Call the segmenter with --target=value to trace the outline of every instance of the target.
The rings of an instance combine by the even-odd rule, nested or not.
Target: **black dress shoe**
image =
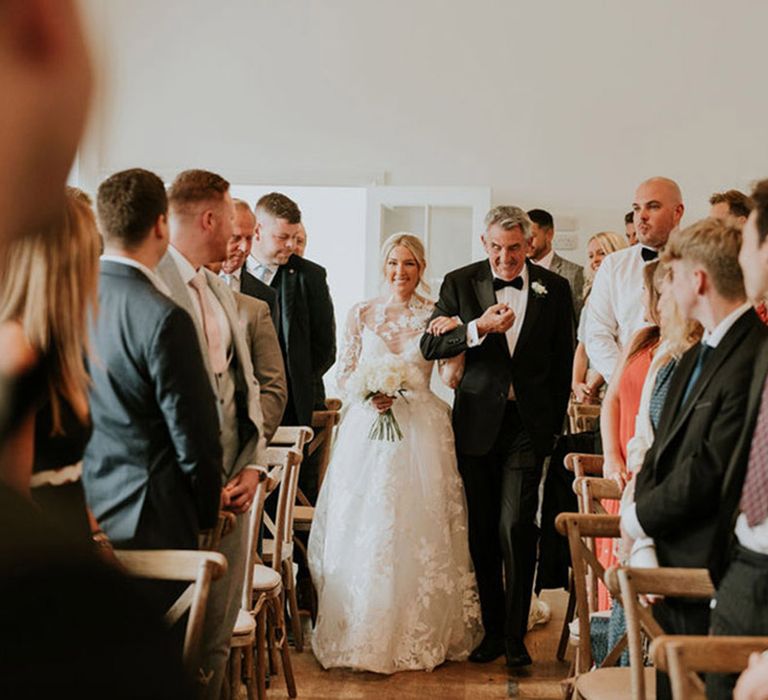
[[[516,642],[514,643],[506,642],[506,666],[510,668],[518,668],[531,665],[532,664],[532,660],[525,646],[522,642]]]
[[[486,636],[475,650],[469,656],[470,661],[476,663],[487,663],[493,661],[503,655],[505,651],[504,641],[499,638]]]

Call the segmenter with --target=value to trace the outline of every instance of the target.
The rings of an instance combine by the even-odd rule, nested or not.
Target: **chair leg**
[[[573,620],[576,606],[576,600],[575,591],[573,583],[573,575],[571,572],[571,579],[569,585],[569,596],[562,629],[556,655],[557,660],[562,661],[564,660],[570,635],[569,623]]]
[[[281,598],[276,606],[277,620],[277,624],[283,629],[283,642],[280,646],[280,650],[284,676],[289,697],[293,698],[297,697],[297,693],[290,655],[290,649],[287,643],[287,637],[285,633],[285,621],[283,615],[283,601]]]
[[[266,675],[267,671],[266,664],[266,629],[267,625],[266,608],[263,606],[257,615],[256,622],[256,674],[257,694],[259,700],[266,700]]]
[[[303,633],[295,586],[293,576],[293,563],[291,558],[284,562],[283,569],[284,586],[290,612],[291,624],[295,647],[297,652],[303,652]]]
[[[239,695],[239,688],[241,680],[241,648],[235,648],[230,650],[230,700],[237,700]]]
[[[249,644],[243,648],[243,662],[244,664],[243,673],[247,696],[248,700],[256,700],[255,677],[254,644]]]

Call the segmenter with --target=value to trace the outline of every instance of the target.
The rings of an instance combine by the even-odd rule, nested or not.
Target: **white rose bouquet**
[[[375,359],[362,362],[350,378],[347,389],[353,395],[357,395],[364,401],[370,401],[377,393],[392,397],[400,396],[404,398],[407,391],[424,382],[417,368],[395,356],[383,356]],[[369,440],[384,440],[392,442],[402,439],[403,434],[391,408],[378,414],[371,427],[368,436]]]

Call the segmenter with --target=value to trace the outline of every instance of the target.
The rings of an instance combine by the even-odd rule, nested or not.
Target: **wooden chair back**
[[[242,599],[242,608],[250,611],[252,602],[254,566],[258,561],[258,549],[259,535],[262,526],[264,513],[264,504],[267,496],[279,486],[282,476],[282,468],[274,468],[270,474],[265,467],[259,467],[259,482],[253,498],[251,508],[248,515],[248,526],[246,556],[245,577]]]
[[[573,489],[577,495],[579,512],[583,514],[602,515],[608,514],[601,500],[617,500],[621,498],[621,491],[617,483],[613,480],[596,477],[578,477],[574,480]],[[591,566],[587,575],[587,589],[590,613],[598,611],[598,594],[599,582],[603,578]],[[586,542],[589,549],[595,554],[598,550],[596,537],[587,537]]]
[[[225,557],[217,552],[182,550],[115,550],[115,554],[127,574],[137,578],[164,581],[191,582],[193,585],[184,592],[165,615],[165,621],[170,626],[176,623],[188,609],[189,615],[185,633],[183,656],[185,665],[193,677],[197,676],[200,660],[203,628],[210,590],[211,582],[220,578],[228,568]]]
[[[268,517],[264,516],[264,522],[269,533],[274,541],[271,565],[277,572],[281,572],[282,560],[291,551],[294,532],[294,513],[300,468],[302,460],[302,453],[292,447],[268,447],[267,452],[267,466],[271,468],[269,474],[272,479],[276,468],[281,475],[277,499],[277,505],[274,522]]]
[[[649,568],[614,567],[606,573],[605,581],[611,586],[618,584],[625,613],[631,666],[633,670],[632,680],[644,691],[642,634],[653,640],[664,633],[649,609],[643,606],[638,596],[643,595],[658,595],[668,597],[692,599],[711,599],[715,592],[707,570],[665,567]],[[691,682],[700,689],[704,689],[700,679],[691,677]]]
[[[310,442],[314,437],[314,433],[312,429],[306,426],[280,426],[274,434],[270,442],[270,447],[291,447],[301,452],[306,444]]]
[[[603,477],[603,465],[604,459],[602,455],[598,455],[582,453],[568,453],[564,459],[564,464],[566,469],[574,473],[575,477],[584,477],[586,476]]]
[[[330,399],[326,401],[327,409],[318,411],[314,411],[312,417],[312,427],[314,431],[314,439],[309,443],[308,456],[317,454],[318,476],[318,492],[321,487],[329,463],[335,430],[340,420],[341,400],[337,399]]]
[[[701,672],[731,674],[739,673],[747,668],[751,653],[760,653],[768,649],[768,636],[709,636],[663,635],[653,640],[651,647],[651,656],[656,667],[668,673],[674,700],[697,700],[705,697],[691,681],[692,674]]]
[[[573,434],[584,432],[592,432],[597,430],[599,426],[600,414],[601,405],[577,403],[572,401],[568,404],[569,432]]]
[[[576,610],[579,628],[579,638],[575,671],[577,675],[585,673],[591,668],[593,662],[591,649],[590,606],[587,585],[587,581],[590,571],[594,571],[596,576],[603,577],[605,570],[590,545],[590,540],[596,537],[614,538],[620,536],[619,517],[608,515],[561,513],[556,520],[556,526],[559,532],[567,537],[571,556],[573,573],[573,583],[576,599]],[[616,645],[603,662],[602,666],[613,666],[623,650],[623,645]]]

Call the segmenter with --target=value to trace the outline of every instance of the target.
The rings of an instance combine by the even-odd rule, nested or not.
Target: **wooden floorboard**
[[[526,671],[511,671],[505,667],[503,658],[491,664],[447,663],[431,672],[404,672],[389,676],[336,669],[324,671],[317,662],[308,646],[301,655],[291,651],[299,698],[310,700],[356,700],[361,699],[390,700],[428,700],[434,698],[449,700],[504,698],[555,700],[562,698],[560,682],[568,673],[568,664],[556,661],[555,654],[566,604],[566,594],[562,591],[544,592],[543,597],[552,607],[552,618],[548,624],[529,633],[525,641],[535,663]],[[282,678],[277,677],[268,691],[268,698],[288,698]]]

